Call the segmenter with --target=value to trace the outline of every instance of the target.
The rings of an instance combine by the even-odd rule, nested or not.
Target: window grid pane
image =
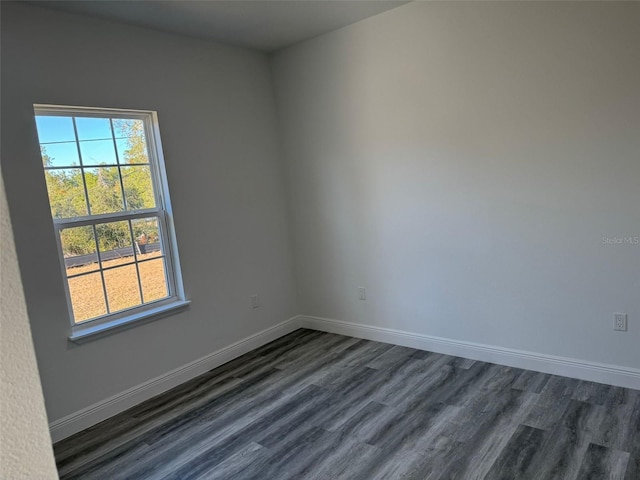
[[[135,243],[133,250],[136,268],[137,279],[141,302],[144,304],[144,300],[140,275],[140,271],[138,265],[138,247],[137,243]],[[131,237],[136,242],[135,237],[131,220],[129,220],[128,225]]]
[[[68,280],[69,290],[74,318],[76,323],[82,322],[106,315],[109,313],[102,287],[103,281],[101,272],[93,272],[86,275],[79,276]]]
[[[45,179],[48,193],[51,212],[53,218],[71,218],[88,214],[88,205],[86,201],[82,171],[80,168],[63,168],[65,169],[45,170]]]
[[[92,214],[91,210],[91,206],[89,200],[88,190],[87,188],[84,169],[81,169],[84,192],[86,202],[88,211],[88,215]],[[77,128],[75,118],[76,117],[72,117],[73,128],[75,137],[76,147],[81,166],[83,165],[82,161],[82,157],[79,145],[78,138]],[[103,283],[104,286],[104,280]]]
[[[107,298],[112,312],[117,312],[142,305],[142,299],[136,265],[135,263],[122,266],[118,266],[114,268],[103,271],[107,293]]]
[[[116,161],[118,164],[118,173],[122,195],[123,201],[124,211],[129,210],[129,206],[127,201],[127,197],[123,179],[122,171],[119,165],[121,162],[119,156],[116,142],[115,137],[113,125],[113,119],[109,118],[109,127],[111,134],[113,149],[115,153]],[[131,232],[131,236],[133,239],[133,235]],[[130,222],[129,223],[129,227],[131,227]],[[135,255],[135,248],[134,253]]]
[[[145,302],[150,302],[160,300],[169,296],[168,282],[166,280],[167,271],[166,270],[166,260],[164,256],[160,256],[140,262],[138,266],[140,273],[142,293]],[[163,278],[163,282],[158,281],[159,278]]]

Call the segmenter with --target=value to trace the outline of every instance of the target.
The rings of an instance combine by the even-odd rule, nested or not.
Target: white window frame
[[[113,330],[127,328],[146,320],[150,320],[167,314],[171,311],[186,307],[190,302],[185,299],[172,211],[161,143],[157,112],[153,111],[34,104],[35,116],[55,116],[94,117],[116,119],[134,119],[143,121],[156,208],[65,218],[52,218],[65,290],[71,328],[70,340],[79,342]],[[95,318],[76,323],[74,317],[69,285],[60,234],[61,230],[65,228],[93,225],[114,221],[131,220],[150,217],[157,217],[161,244],[163,252],[168,293],[168,297]],[[80,162],[82,166],[82,154],[80,150],[76,130],[75,137]],[[89,209],[89,200],[86,186],[83,182],[87,204]],[[103,293],[107,302],[107,294],[103,280]],[[139,288],[141,292],[140,277],[138,273]],[[120,165],[109,165],[104,166],[115,167]],[[136,256],[136,271],[138,265]],[[99,271],[103,275],[102,267]],[[124,200],[124,188],[122,190]]]

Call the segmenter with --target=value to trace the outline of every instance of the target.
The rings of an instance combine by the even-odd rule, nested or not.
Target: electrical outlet
[[[251,303],[251,307],[254,309],[258,308],[260,305],[259,296],[256,294],[250,296]]]
[[[615,313],[614,316],[614,330],[619,331],[627,331],[627,314],[619,313]]]
[[[366,300],[366,291],[365,287],[358,287],[358,296],[359,300]]]

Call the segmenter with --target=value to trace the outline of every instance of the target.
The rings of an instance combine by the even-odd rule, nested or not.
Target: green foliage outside
[[[120,169],[116,167],[103,167],[85,168],[84,175],[91,214],[109,213],[123,211],[125,201],[127,210],[137,210],[156,207],[146,147],[143,123],[138,120],[113,120],[116,137],[126,137],[126,149],[120,153]],[[71,167],[63,169],[45,169],[45,175],[53,218],[66,218],[89,215],[86,200],[81,169]],[[61,239],[65,256],[89,254],[96,252],[96,244],[92,226],[66,228],[61,231]],[[96,230],[100,251],[106,251],[133,245],[128,221],[120,221],[96,225]],[[153,243],[159,241],[157,218],[146,218],[131,221],[133,233],[136,240],[146,237],[146,242]],[[50,167],[54,159],[47,154],[45,146],[40,146],[44,167]],[[122,176],[121,184],[119,170]]]

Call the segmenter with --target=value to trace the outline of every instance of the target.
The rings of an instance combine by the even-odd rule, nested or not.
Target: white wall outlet
[[[254,294],[250,296],[251,303],[251,307],[254,309],[258,308],[260,305],[259,296],[256,294]]]
[[[619,313],[615,313],[614,316],[614,330],[619,331],[627,331],[627,314]]]
[[[366,300],[366,291],[365,287],[358,287],[358,296],[359,300]]]

